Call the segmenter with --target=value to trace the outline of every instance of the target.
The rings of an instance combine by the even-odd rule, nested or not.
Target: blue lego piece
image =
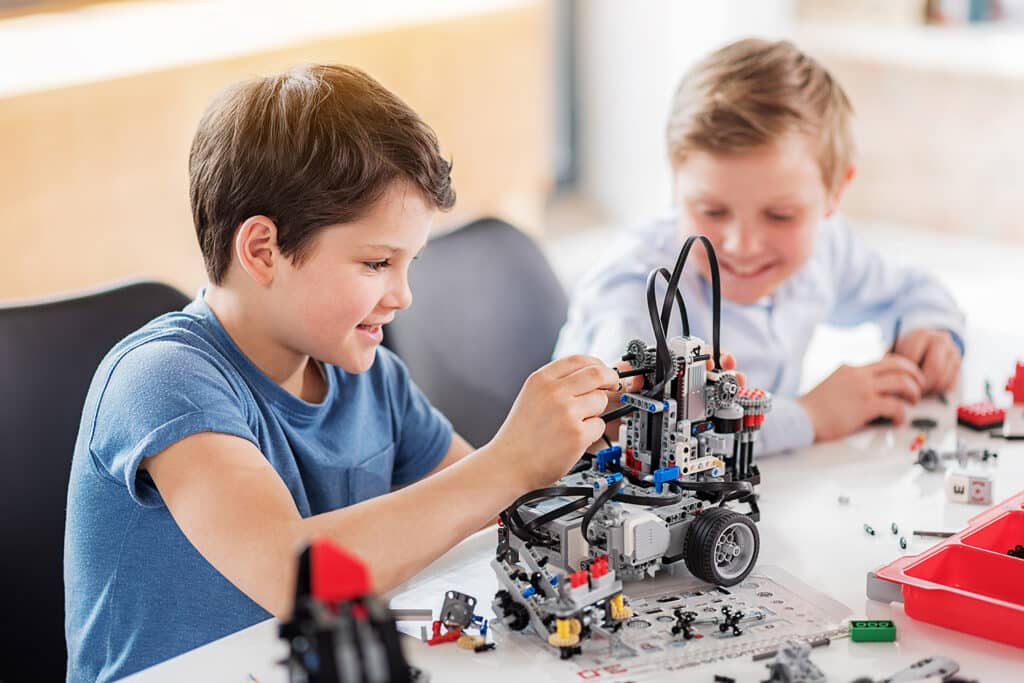
[[[488,620],[484,619],[481,624],[479,630],[479,635],[486,637],[489,625]]]
[[[713,427],[713,420],[708,420],[706,421],[698,422],[694,422],[691,427],[691,434],[695,436],[706,431],[710,431]]]
[[[532,586],[528,586],[522,593],[523,598],[528,598],[535,594],[537,590]]]
[[[594,489],[598,490],[603,489],[614,484],[616,482],[622,480],[623,476],[621,473],[614,473],[607,476],[603,481],[601,480],[596,481],[593,485]]]
[[[653,472],[653,477],[656,493],[662,493],[664,483],[668,481],[674,481],[679,479],[680,473],[680,468],[677,466],[671,466],[658,469]]]
[[[597,468],[600,473],[606,471],[608,463],[613,462],[616,464],[620,464],[623,449],[619,446],[612,446],[598,451],[596,455]]]
[[[557,575],[554,575],[556,576],[552,576],[549,580],[549,583],[553,586],[557,586],[558,584],[559,579]]]

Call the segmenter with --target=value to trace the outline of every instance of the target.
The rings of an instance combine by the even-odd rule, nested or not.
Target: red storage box
[[[1024,648],[1024,560],[1007,554],[1008,550],[1024,544],[1024,491],[972,518],[965,529],[918,555],[903,557],[875,571],[874,576],[901,586],[905,612],[913,618]]]

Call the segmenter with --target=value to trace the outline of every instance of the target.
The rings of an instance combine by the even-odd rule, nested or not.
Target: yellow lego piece
[[[625,605],[624,596],[620,593],[613,596],[610,600],[610,610],[611,618],[615,620],[622,620],[627,619],[633,616],[633,612],[632,608]]]
[[[548,636],[548,643],[557,647],[567,647],[575,645],[580,641],[579,635],[581,631],[581,625],[579,620],[574,618],[570,619],[558,618],[556,621],[556,631]]]

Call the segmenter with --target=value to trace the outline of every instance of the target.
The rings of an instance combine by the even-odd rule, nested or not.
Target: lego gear
[[[643,340],[639,339],[633,339],[626,344],[626,352],[623,357],[628,360],[633,368],[638,369],[652,366],[654,362],[653,351],[649,351],[647,343]]]

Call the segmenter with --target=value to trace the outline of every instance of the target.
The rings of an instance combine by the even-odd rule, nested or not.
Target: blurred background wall
[[[844,85],[855,105],[858,173],[843,209],[866,233],[943,235],[983,245],[983,259],[1017,254],[1023,240],[1024,195],[1015,188],[1024,166],[1024,1],[1018,0],[724,0],[705,2],[593,0],[387,0],[371,3],[302,0],[286,3],[186,0],[61,3],[43,0],[0,0],[0,230],[10,257],[0,272],[0,299],[32,297],[137,276],[157,277],[191,292],[204,281],[187,202],[187,150],[199,116],[212,94],[233,81],[310,61],[346,62],[365,68],[411,103],[434,128],[454,162],[458,209],[441,219],[440,231],[485,213],[504,217],[543,240],[569,288],[612,231],[636,224],[671,208],[663,132],[669,101],[679,76],[700,56],[732,39],[750,35],[790,38],[826,64]]]
[[[435,129],[453,162],[459,206],[442,220],[450,225],[485,213],[501,215],[536,230],[553,184],[551,6],[543,1],[445,0],[428,4],[409,0],[368,3],[305,0],[283,3],[200,0],[26,5],[19,0],[0,17],[0,217],[4,246],[15,255],[0,272],[0,298],[29,297],[137,276],[157,277],[192,293],[205,280],[188,207],[187,157],[191,139],[203,110],[215,92],[239,79],[276,72],[304,62],[338,62],[361,66],[411,104]]]

